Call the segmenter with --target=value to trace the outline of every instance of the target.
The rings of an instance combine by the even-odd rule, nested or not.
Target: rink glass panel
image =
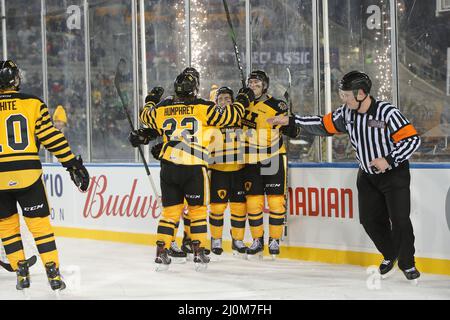
[[[4,41],[2,38],[2,41],[0,41],[0,51],[2,55],[1,56],[3,61],[3,41]],[[2,36],[3,32],[3,25],[4,24],[0,23],[0,33]],[[1,37],[3,38],[3,36]]]
[[[41,19],[41,1],[18,0],[13,1],[5,1],[6,9],[6,26],[7,36],[8,58],[16,62],[21,70],[22,81],[21,88],[22,91],[43,98],[43,89],[42,46]]]
[[[6,23],[7,58],[13,60],[20,67],[21,81],[20,91],[39,97],[44,100],[44,92],[43,83],[44,79],[43,74],[42,39],[41,10],[41,1],[33,1],[20,0],[16,1],[5,1]],[[42,161],[47,160],[45,150],[41,149],[39,154]]]
[[[8,57],[15,60],[21,68],[23,79],[22,90],[47,100],[51,113],[60,104],[66,108],[69,123],[65,132],[75,152],[82,155],[86,161],[103,162],[134,162],[137,158],[135,150],[130,148],[127,138],[129,127],[113,83],[117,63],[121,57],[127,59],[127,80],[123,84],[127,102],[134,122],[137,118],[136,111],[141,105],[134,101],[133,88],[139,85],[141,102],[149,89],[157,85],[164,86],[167,95],[173,94],[173,80],[184,67],[191,65],[201,69],[201,96],[208,99],[212,84],[231,86],[236,91],[241,85],[221,0],[152,0],[144,1],[145,9],[148,89],[140,86],[141,77],[134,77],[132,65],[138,62],[133,58],[132,25],[132,0],[89,1],[89,27],[85,22],[83,1],[31,0],[6,1],[6,22]],[[372,96],[390,101],[398,97],[398,106],[416,127],[424,142],[412,159],[419,161],[447,161],[450,154],[448,144],[450,113],[447,49],[450,45],[450,12],[437,12],[434,3],[405,0],[396,0],[396,12],[391,12],[389,0],[328,0],[329,39],[331,62],[331,97],[333,109],[340,105],[336,84],[345,72],[356,69],[367,72],[373,80]],[[245,39],[245,0],[227,0],[237,36],[243,67],[246,72],[246,47],[251,44],[252,69],[266,69],[271,80],[270,93],[281,99],[288,85],[286,66],[290,68],[292,75],[291,96],[296,114],[324,114],[323,0],[294,0],[282,1],[250,0],[251,39]],[[290,161],[323,161],[326,157],[326,143],[318,144],[319,138],[301,136],[302,144],[290,144]],[[354,153],[345,135],[333,137],[332,161],[355,161]],[[391,22],[396,13],[398,20],[397,66],[391,58]],[[79,6],[81,17],[80,29],[71,30],[67,29],[68,7]],[[319,72],[313,71],[314,19],[318,21],[319,43]],[[185,26],[186,4],[190,5],[190,30]],[[42,36],[47,40],[47,60],[42,55]],[[41,6],[44,2],[47,13],[45,20],[41,21]],[[398,83],[392,83],[392,72],[398,73]],[[48,76],[44,87],[45,74],[43,70],[46,62]],[[314,4],[318,4],[317,18],[312,9]],[[89,39],[85,39],[84,28],[88,28]],[[88,100],[86,90],[88,86],[91,90]],[[315,82],[321,90],[314,92]],[[43,155],[43,161],[52,159]]]
[[[164,96],[174,95],[174,81],[176,77],[188,63],[188,51],[185,21],[186,21],[185,2],[177,0],[155,0],[153,1],[144,1],[145,15],[146,62],[147,86],[143,93],[143,99],[153,87],[158,86],[163,87],[165,91]],[[150,142],[150,148],[154,145],[160,142],[160,139]],[[158,162],[150,155],[149,160],[153,162]]]
[[[391,23],[389,0],[354,1],[328,0],[328,23],[331,79],[331,107],[333,111],[341,105],[341,101],[338,95],[338,84],[343,75],[352,70],[358,70],[367,73],[372,80],[371,95],[378,99],[392,102],[391,51],[391,40],[390,27]],[[332,157],[334,162],[355,162],[355,157],[353,149],[347,135],[335,135],[332,141]],[[323,18],[322,5],[320,9],[321,15],[320,28],[321,32],[320,77],[321,113],[325,114],[324,64],[323,49]],[[324,160],[326,150],[323,148]]]
[[[213,85],[218,87],[229,86],[236,94],[242,86],[241,78],[234,51],[234,46],[230,36],[230,31],[222,0],[196,0],[191,2],[191,23],[190,27],[191,37],[191,56],[192,66],[198,69],[201,75],[201,85],[200,90],[201,96],[207,99],[214,99],[214,95],[211,89]],[[236,35],[238,48],[240,53],[240,59],[245,78],[246,72],[246,63],[245,52],[246,48],[245,13],[245,1],[228,0],[227,2],[234,31]]]
[[[68,5],[58,0],[46,0],[46,28],[47,54],[48,80],[48,102],[50,113],[53,114],[57,106],[60,105],[65,109],[68,120],[67,126],[63,130],[69,142],[73,152],[81,155],[83,159],[88,159],[87,152],[87,130],[86,107],[86,75],[84,21],[84,16],[82,8],[83,0],[71,1],[70,5],[76,6],[75,11],[72,12],[72,19],[68,19],[69,15],[67,13]],[[80,14],[79,18],[74,15]]]
[[[423,142],[413,157],[414,161],[439,162],[447,162],[450,158],[449,138],[450,134],[450,90],[447,78],[449,74],[449,62],[448,49],[450,45],[450,11],[436,11],[435,2],[419,1],[406,1],[399,1],[397,9],[399,42],[398,46],[399,90],[399,97],[401,109],[414,125],[421,136]]]
[[[150,90],[155,86],[162,86],[165,90],[165,95],[173,95],[173,84],[176,77],[180,72],[184,66],[188,64],[187,57],[187,47],[186,30],[184,25],[186,20],[185,13],[185,6],[184,1],[169,0],[160,0],[156,1],[145,1],[146,52],[147,74],[148,90]]]
[[[127,137],[131,129],[114,85],[114,78],[117,65],[121,58],[126,59],[126,67],[123,71],[124,75],[121,85],[124,96],[131,118],[135,120],[134,107],[136,103],[133,96],[133,73],[132,34],[131,1],[127,0],[103,1],[89,1],[89,23],[90,51],[91,119],[92,134],[91,139],[91,158],[93,162],[135,162],[135,150],[130,146]]]
[[[297,0],[281,1],[261,0],[251,2],[252,70],[264,70],[270,78],[270,87],[268,92],[276,98],[285,100],[284,94],[289,88],[289,76],[287,68],[289,68],[291,75],[290,99],[292,102],[294,114],[317,114],[317,107],[314,103],[313,38],[312,15],[312,0],[302,1]],[[315,138],[311,136],[302,135],[296,139],[289,139],[288,148],[289,161],[301,162],[308,161],[317,161],[317,145],[313,143]]]

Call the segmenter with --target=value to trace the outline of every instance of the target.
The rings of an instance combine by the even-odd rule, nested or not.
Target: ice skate
[[[379,267],[379,272],[381,276],[382,279],[385,279],[392,275],[395,271],[395,267],[394,269],[397,260],[396,259],[392,260],[388,260],[384,259],[383,260]]]
[[[185,232],[184,235],[182,242],[181,250],[186,254],[186,258],[188,261],[192,261],[193,259],[193,251],[191,245],[191,240],[189,237],[188,239]]]
[[[196,240],[195,240],[191,242],[193,251],[194,253],[194,260],[195,270],[199,272],[202,271],[206,271],[208,263],[210,262],[210,258],[206,255],[204,247],[200,247],[200,241]]]
[[[171,258],[169,257],[168,252],[169,250],[165,248],[165,243],[161,241],[157,241],[157,251],[155,261],[156,264],[155,271],[167,271],[171,262]]]
[[[187,259],[187,253],[186,253],[179,248],[176,242],[177,241],[172,241],[169,249],[168,250],[168,254],[173,262],[173,263],[177,263],[181,264],[186,263]]]
[[[244,259],[247,259],[247,251],[248,247],[246,246],[242,240],[238,240],[232,239],[232,246],[233,256]]]
[[[214,254],[210,257],[216,261],[219,261],[220,259],[220,255],[221,255],[223,251],[222,244],[222,239],[217,239],[211,238],[211,252]]]
[[[410,282],[414,285],[418,285],[418,279],[420,276],[420,272],[414,267],[404,270],[402,270],[407,280],[412,281]]]
[[[66,285],[62,279],[61,275],[59,270],[54,262],[49,262],[45,264],[45,267],[49,283],[52,290],[56,291],[60,291],[66,289]]]
[[[275,260],[278,255],[280,254],[279,239],[277,239],[269,238],[269,252],[272,257],[272,260]]]
[[[31,280],[30,282],[29,267],[28,261],[24,260],[22,260],[18,262],[18,268],[16,272],[17,278],[16,290],[21,290],[28,289],[30,286]]]
[[[248,258],[253,257],[257,257],[261,260],[262,260],[263,256],[264,245],[262,236],[259,238],[255,238],[253,241],[253,242],[249,248],[247,248],[247,256]]]

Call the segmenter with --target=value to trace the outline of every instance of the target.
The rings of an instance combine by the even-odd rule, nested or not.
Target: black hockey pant
[[[398,258],[398,267],[403,270],[411,268],[415,265],[414,256],[415,251],[413,227],[410,218],[410,180],[409,163],[405,161],[397,167],[391,170],[381,174],[371,175],[366,173],[360,169],[357,180],[360,221],[368,235],[384,258],[388,260]]]

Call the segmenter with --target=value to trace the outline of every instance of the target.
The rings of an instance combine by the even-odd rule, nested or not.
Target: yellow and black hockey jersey
[[[168,161],[175,164],[190,165],[200,165],[207,166],[209,161],[209,145],[214,136],[217,136],[217,128],[237,125],[244,114],[244,107],[240,102],[235,102],[231,105],[224,107],[216,106],[213,102],[198,98],[187,101],[180,101],[169,98],[155,106],[153,102],[147,103],[140,115],[142,123],[159,132],[163,137],[164,144],[159,157],[164,161]]]
[[[0,92],[0,190],[9,190],[20,189],[28,187],[38,180],[42,173],[42,167],[38,153],[40,143],[55,156],[63,165],[68,163],[75,157],[70,148],[66,139],[62,133],[53,126],[47,107],[39,98],[14,91]]]
[[[270,158],[277,155],[286,153],[286,151],[280,130],[280,126],[272,126],[267,123],[267,119],[279,115],[287,115],[287,106],[285,102],[274,98],[268,94],[267,99],[252,102],[245,112],[245,117],[240,121],[245,131],[245,151],[246,163],[256,163]]]
[[[233,171],[237,171],[241,169],[245,166],[245,143],[245,136],[242,128],[238,126],[230,127],[217,129],[219,134],[214,135],[210,145],[210,151],[209,168],[214,170],[230,172]]]

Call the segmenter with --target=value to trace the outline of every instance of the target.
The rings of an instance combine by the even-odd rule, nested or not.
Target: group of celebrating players
[[[408,160],[420,144],[420,137],[411,123],[390,103],[374,99],[370,94],[372,83],[367,74],[357,71],[350,71],[339,82],[339,92],[343,105],[325,116],[288,116],[287,103],[268,94],[269,78],[265,72],[259,70],[251,72],[244,87],[234,96],[233,90],[225,86],[218,88],[212,100],[199,98],[200,76],[196,69],[188,67],[179,74],[174,83],[174,95],[161,99],[165,91],[160,87],[153,88],[146,98],[146,104],[140,112],[141,129],[131,131],[129,139],[134,148],[161,137],[163,142],[153,146],[151,154],[161,162],[160,178],[162,214],[158,223],[155,262],[158,270],[167,270],[173,258],[184,259],[191,253],[197,270],[206,270],[211,254],[220,255],[223,251],[222,242],[225,210],[230,207],[232,250],[238,254],[246,256],[262,255],[265,246],[263,216],[266,202],[269,213],[268,252],[274,256],[280,255],[280,244],[286,219],[287,157],[283,136],[297,137],[300,129],[312,135],[329,136],[339,133],[348,133],[360,167],[358,175],[360,222],[384,258],[379,268],[381,276],[392,272],[396,262],[409,281],[421,277],[414,260],[414,236],[410,216],[410,177]],[[38,152],[41,145],[51,152],[68,171],[73,182],[83,192],[89,188],[90,178],[81,158],[73,154],[64,134],[54,127],[47,107],[41,99],[19,92],[21,80],[19,69],[12,60],[0,61],[0,123],[5,125],[0,126],[0,235],[9,263],[1,261],[0,265],[17,274],[16,289],[21,290],[31,287],[29,269],[37,260],[26,259],[21,236],[17,203],[21,206],[26,224],[33,236],[52,290],[62,290],[66,286],[60,274],[58,253],[53,230],[49,218],[50,210],[42,177],[42,167]],[[181,250],[177,245],[175,239],[182,216],[184,224],[184,235]],[[253,241],[248,248],[244,242],[245,228],[247,219]],[[208,222],[210,235],[208,240]]]
[[[275,256],[280,253],[280,245],[286,213],[286,181],[287,167],[286,150],[283,140],[280,126],[271,125],[266,121],[273,117],[288,114],[286,102],[276,99],[268,94],[269,78],[264,71],[252,71],[248,77],[247,87],[241,88],[235,98],[231,88],[224,86],[217,89],[212,101],[199,98],[200,75],[196,69],[189,67],[179,74],[174,83],[174,95],[161,100],[164,89],[155,87],[146,98],[146,103],[140,114],[140,121],[147,127],[131,132],[129,138],[134,147],[162,136],[163,142],[152,147],[152,155],[161,161],[161,174],[162,214],[158,224],[156,262],[158,270],[167,269],[172,257],[183,258],[192,253],[194,263],[200,268],[205,268],[210,260],[208,246],[208,220],[210,235],[210,248],[213,254],[219,255],[223,252],[222,241],[225,209],[230,206],[232,250],[241,255],[261,255],[264,249],[263,211],[266,195],[269,212],[269,232],[268,243],[269,253]],[[176,233],[182,215],[185,228],[183,243],[180,251],[175,241]],[[248,218],[253,243],[248,248],[244,242],[245,227]],[[290,135],[297,135],[295,130]]]

